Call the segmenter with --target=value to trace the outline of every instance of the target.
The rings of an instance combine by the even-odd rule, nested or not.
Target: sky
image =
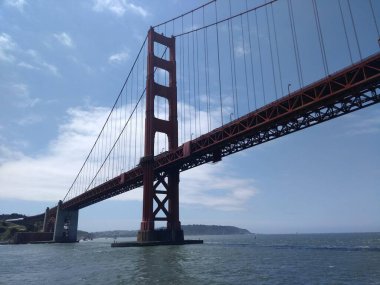
[[[201,5],[204,1],[163,0],[159,1],[95,0],[80,1],[0,0],[0,213],[20,213],[31,215],[42,213],[46,207],[51,207],[64,197],[96,138],[119,92],[150,27]],[[238,226],[259,233],[363,232],[380,230],[380,148],[380,106],[375,105],[364,109],[230,156],[215,164],[209,164],[181,173],[180,194],[180,219],[183,224],[210,224]],[[142,190],[138,189],[80,210],[79,229],[90,231],[121,229],[138,229],[141,221],[142,209]],[[372,24],[367,2],[361,7],[359,1],[351,1],[358,16],[366,19],[358,29],[363,56],[378,52],[376,26]],[[347,51],[327,53],[336,69],[344,67],[343,53],[347,58]],[[378,24],[380,22],[380,2],[372,1]],[[237,57],[251,52],[243,48],[235,51]],[[358,60],[358,52],[352,48],[354,60]],[[351,32],[351,47],[355,46]],[[227,112],[227,118],[233,113]]]

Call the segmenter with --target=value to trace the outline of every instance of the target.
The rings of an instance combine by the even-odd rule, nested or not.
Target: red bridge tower
[[[168,139],[169,151],[175,151],[178,146],[177,94],[176,79],[175,42],[175,37],[169,38],[157,33],[151,28],[148,33],[148,56],[146,92],[145,146],[144,155],[140,162],[143,169],[143,216],[140,230],[137,238],[138,242],[157,241],[167,241],[180,242],[184,240],[183,233],[179,219],[179,169],[175,167],[159,173],[154,173],[154,149],[155,133],[160,132],[166,134]],[[155,112],[154,104],[156,95],[164,98],[168,101],[169,111],[169,116],[168,120],[163,120],[155,117]],[[154,72],[157,67],[168,72],[169,76],[169,86],[164,86],[156,83],[154,79]],[[158,43],[168,48],[169,54],[169,60],[158,57],[154,54],[154,43]],[[167,221],[167,228],[163,230],[155,230],[155,221]]]

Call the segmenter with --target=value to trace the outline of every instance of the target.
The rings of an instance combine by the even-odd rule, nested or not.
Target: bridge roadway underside
[[[216,162],[227,156],[251,147],[326,121],[380,102],[380,52],[366,59],[320,80],[250,113],[182,145],[176,150],[159,155],[155,157],[155,177],[173,167],[184,171],[209,162]],[[143,169],[138,166],[70,200],[63,202],[62,209],[79,209],[141,186],[143,182]]]

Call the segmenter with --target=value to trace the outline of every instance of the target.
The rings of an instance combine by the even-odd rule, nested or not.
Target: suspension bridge
[[[257,1],[240,1],[214,0],[165,22],[150,28],[125,81],[97,138],[63,199],[57,205],[30,219],[43,219],[43,233],[49,233],[55,242],[76,242],[79,210],[125,192],[143,187],[143,210],[141,227],[137,238],[138,242],[180,242],[184,240],[179,215],[180,172],[211,162],[215,163],[230,155],[283,136],[367,107],[380,102],[380,60],[379,5],[372,0],[358,2],[347,0],[323,1],[314,0],[302,1],[289,0]],[[156,229],[157,222],[166,222],[166,229]]]

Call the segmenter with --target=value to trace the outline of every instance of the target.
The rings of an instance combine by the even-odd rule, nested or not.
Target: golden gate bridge
[[[221,161],[223,157],[372,105],[380,102],[380,45],[379,20],[372,0],[364,1],[358,10],[353,1],[336,0],[325,3],[315,0],[303,1],[281,0],[265,1],[255,6],[251,1],[214,0],[172,19],[150,28],[125,81],[97,138],[68,191],[57,206],[46,209],[45,213],[28,219],[44,219],[42,233],[28,238],[26,232],[24,240],[51,239],[56,242],[73,242],[77,240],[78,212],[83,208],[136,188],[143,187],[143,216],[137,239],[139,243],[158,242],[184,243],[179,214],[180,172],[208,163]],[[159,222],[166,222],[165,229],[156,229]]]

